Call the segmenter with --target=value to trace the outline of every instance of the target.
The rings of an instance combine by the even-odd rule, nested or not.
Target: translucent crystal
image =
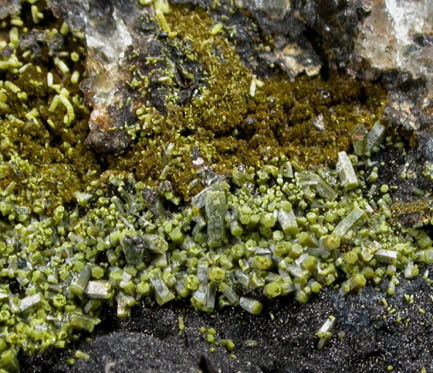
[[[342,186],[346,189],[352,189],[358,186],[359,182],[354,169],[350,160],[346,153],[347,152],[338,152],[338,161],[336,167],[338,173],[341,181]]]
[[[108,281],[100,280],[98,281],[89,281],[87,285],[86,292],[89,298],[98,299],[107,299],[111,297],[111,285]]]
[[[225,193],[221,191],[208,191],[205,202],[205,208],[207,220],[207,225],[208,243],[211,248],[220,247],[225,239],[225,229],[224,218],[227,211]]]
[[[117,316],[120,317],[126,317],[130,316],[130,307],[134,305],[136,303],[134,298],[130,296],[126,295],[122,292],[121,292],[116,296],[117,306]]]
[[[30,296],[28,296],[21,300],[20,309],[21,312],[24,312],[31,308],[31,307],[39,305],[39,304],[42,300],[42,298],[41,294],[37,294]]]
[[[396,252],[398,251],[381,249],[377,251],[375,255],[376,259],[380,261],[381,262],[391,264],[395,263],[397,259],[397,255],[399,254]]]
[[[263,306],[260,302],[254,299],[244,297],[240,297],[240,305],[243,309],[252,314],[257,315],[261,313]]]
[[[366,59],[372,67],[384,70],[397,69],[410,72],[414,78],[425,77],[430,90],[433,91],[433,71],[431,62],[433,58],[433,42],[432,38],[433,30],[433,2],[429,0],[412,1],[392,0],[380,0],[373,3],[370,15],[365,19],[359,31],[355,46],[355,53]]]
[[[197,290],[196,290],[191,299],[191,302],[194,307],[201,310],[204,309],[207,303],[208,289],[208,288],[207,284],[203,283],[202,282]]]
[[[146,248],[152,252],[157,254],[161,254],[165,253],[168,249],[168,244],[166,240],[162,237],[158,235],[154,234],[145,234],[141,236],[141,238]]]
[[[150,275],[150,280],[154,290],[155,294],[155,298],[158,304],[161,306],[166,303],[174,299],[175,295],[170,291],[164,282],[161,276],[161,272],[158,270],[153,270]]]
[[[367,153],[371,152],[373,148],[379,146],[380,144],[383,140],[385,136],[385,127],[378,122],[377,121],[367,135],[366,139],[365,150]]]
[[[357,225],[361,221],[365,218],[366,214],[363,210],[358,207],[356,207],[341,221],[340,221],[336,227],[333,232],[333,234],[341,236],[343,236],[350,230]]]
[[[318,344],[318,348],[320,349],[324,347],[327,341],[331,338],[332,335],[332,331],[336,322],[336,318],[332,315],[328,317],[328,318],[317,332],[316,334],[320,339]]]
[[[73,329],[85,330],[91,333],[94,329],[94,326],[100,323],[100,319],[96,318],[93,318],[83,314],[77,312],[76,314],[75,312],[71,314],[70,319],[70,324]]]
[[[336,198],[337,194],[329,184],[318,175],[310,171],[306,171],[302,172],[295,173],[299,184],[304,187],[313,186],[315,187],[317,192],[320,196],[329,200],[333,200]]]
[[[239,297],[235,291],[234,291],[233,287],[229,285],[223,284],[222,287],[222,292],[229,302],[233,305],[238,305],[239,303]]]
[[[83,269],[72,281],[70,286],[70,290],[75,294],[81,296],[86,288],[87,285],[90,278],[91,272],[90,268],[87,266],[83,268]]]

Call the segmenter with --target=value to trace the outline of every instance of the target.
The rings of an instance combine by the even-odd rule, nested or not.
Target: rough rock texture
[[[295,1],[279,0],[272,1],[250,0],[241,0],[237,2],[238,7],[247,9],[254,14],[257,22],[265,32],[287,37],[292,41],[303,45],[305,39],[314,44],[313,48],[305,45],[302,49],[308,53],[318,53],[322,59],[322,63],[327,64],[334,68],[344,68],[352,57],[353,41],[357,25],[367,15],[368,9],[363,1],[359,0],[348,1],[308,0]]]

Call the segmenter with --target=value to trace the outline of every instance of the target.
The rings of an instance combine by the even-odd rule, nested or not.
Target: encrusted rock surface
[[[100,372],[125,373],[133,371],[148,372],[189,372],[191,368],[207,373],[221,372],[262,373],[305,373],[310,372],[325,373],[342,372],[377,373],[389,370],[404,372],[419,372],[424,368],[427,372],[433,369],[431,358],[433,340],[431,335],[433,304],[430,298],[430,287],[421,277],[409,281],[402,278],[397,294],[390,298],[386,294],[386,284],[380,289],[367,286],[361,294],[343,296],[333,289],[323,292],[303,306],[285,298],[267,304],[262,316],[254,316],[236,309],[226,309],[213,315],[198,313],[187,304],[178,303],[161,309],[147,306],[136,308],[128,320],[120,320],[108,312],[90,343],[80,342],[71,347],[73,352],[52,352],[40,357],[25,358],[23,367],[26,372],[57,373],[70,371],[75,373]],[[212,345],[205,341],[206,335],[200,333],[200,327],[216,329],[217,338],[230,338],[235,342],[234,357],[222,347],[218,347],[214,353],[208,352]],[[334,315],[337,320],[333,336],[325,348],[317,349],[318,340],[315,333],[330,315]],[[72,368],[66,362],[77,348],[91,355],[89,360],[78,360]],[[185,329],[179,334],[178,316],[184,317]]]
[[[0,128],[4,138],[0,142],[0,304],[0,366],[12,371],[47,372],[132,371],[157,372],[324,372],[427,371],[431,370],[431,265],[432,261],[433,101],[431,94],[431,5],[426,2],[366,1],[208,0],[72,1],[24,2],[0,0]],[[324,327],[335,316],[334,330]]]

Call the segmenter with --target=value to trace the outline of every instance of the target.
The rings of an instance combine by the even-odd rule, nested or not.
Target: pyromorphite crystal
[[[74,355],[77,359],[85,360],[89,360],[90,358],[90,356],[86,353],[80,350],[77,350]]]
[[[396,263],[398,255],[398,252],[393,250],[389,250],[381,249],[375,253],[375,257],[380,261],[386,263],[392,264]]]
[[[254,299],[244,297],[240,297],[240,306],[245,310],[250,313],[257,315],[261,313],[263,308],[263,307],[262,303]]]
[[[144,246],[149,250],[154,253],[161,254],[165,253],[168,249],[168,244],[164,238],[158,235],[152,234],[145,234],[140,237],[143,242]]]
[[[335,234],[331,234],[329,235],[321,236],[319,245],[324,248],[328,250],[334,250],[338,248],[339,248],[341,240],[339,236]]]
[[[355,207],[336,227],[333,232],[333,234],[339,236],[343,236],[350,230],[356,226],[361,222],[362,222],[366,215],[366,212],[358,207]]]
[[[2,352],[0,356],[0,366],[6,369],[6,371],[12,373],[16,373],[20,372],[20,365],[15,352],[14,349],[9,349],[7,350]]]
[[[38,306],[42,301],[43,298],[41,294],[34,294],[36,295],[28,296],[21,300],[20,307],[20,311],[23,312],[27,311],[28,310],[32,307]]]
[[[98,299],[108,299],[112,296],[111,289],[111,284],[107,281],[101,280],[97,280],[99,281],[89,281],[86,288],[85,292],[86,294],[89,298]]]
[[[358,186],[359,182],[356,174],[352,164],[349,158],[345,152],[339,152],[338,155],[337,170],[342,184],[344,188],[348,189],[352,189]]]
[[[225,193],[222,191],[208,191],[206,195],[205,202],[205,208],[207,220],[207,227],[208,243],[209,247],[214,248],[221,246],[225,240],[225,225],[224,220],[227,209]]]
[[[75,294],[81,296],[85,290],[91,274],[91,271],[90,267],[86,266],[78,275],[77,274],[71,283],[70,288],[70,290]]]
[[[369,154],[374,148],[379,146],[382,142],[385,136],[385,127],[381,124],[379,122],[375,122],[374,126],[372,128],[367,135],[366,139],[365,150]]]
[[[174,299],[175,295],[168,289],[166,285],[162,279],[160,270],[156,269],[150,273],[150,280],[153,287],[155,293],[155,297],[157,301],[160,306]]]
[[[92,332],[94,328],[100,321],[99,319],[90,317],[86,315],[78,313],[73,313],[70,318],[70,323],[72,327],[72,328]]]
[[[328,317],[328,318],[320,328],[317,332],[316,334],[319,339],[318,346],[319,349],[323,348],[328,341],[332,336],[332,331],[334,327],[336,322],[336,318],[332,315]]]
[[[366,279],[363,274],[359,273],[357,273],[353,275],[351,279],[351,290],[358,290],[365,286],[366,284]]]
[[[296,217],[290,205],[290,208],[280,208],[279,212],[278,213],[278,220],[281,227],[284,233],[292,234],[293,235],[297,233],[299,229],[297,224]]]
[[[218,282],[216,283],[222,282],[225,278],[225,273],[224,269],[218,267],[214,267],[210,269],[209,274],[209,279],[214,282]]]
[[[139,237],[135,237],[125,236],[122,242],[123,251],[126,259],[129,264],[138,265],[141,263],[143,254],[145,249],[144,243],[143,239]]]
[[[280,284],[277,282],[272,282],[270,283],[269,283],[265,286],[263,291],[264,295],[268,297],[269,298],[274,298],[280,296],[282,292],[282,288]]]
[[[366,137],[368,132],[364,125],[363,124],[359,124],[354,127],[354,128],[351,134],[352,142],[354,150],[354,153],[358,156],[363,156],[365,153]]]

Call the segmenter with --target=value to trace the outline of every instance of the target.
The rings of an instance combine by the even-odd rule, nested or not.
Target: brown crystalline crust
[[[198,189],[189,190],[188,185],[196,176],[196,170],[190,166],[192,149],[197,149],[218,173],[229,173],[240,164],[256,167],[283,153],[302,164],[315,167],[321,164],[334,165],[338,151],[348,151],[351,141],[349,135],[355,124],[362,123],[369,127],[381,117],[386,98],[385,93],[380,86],[356,81],[346,76],[333,74],[325,81],[319,77],[301,76],[293,83],[277,71],[270,77],[260,77],[263,86],[257,88],[253,98],[249,89],[256,75],[245,66],[230,39],[228,29],[213,35],[214,22],[204,10],[185,6],[173,6],[165,17],[175,37],[168,37],[146,12],[135,16],[133,35],[137,39],[134,46],[127,49],[119,67],[105,66],[95,56],[87,60],[89,76],[94,77],[86,85],[85,91],[92,102],[95,89],[111,87],[116,92],[109,104],[95,104],[89,122],[91,132],[86,140],[104,159],[108,168],[135,172],[138,179],[155,185],[167,177],[177,194],[188,200]],[[244,30],[240,24],[238,32],[252,34],[254,30]],[[273,40],[262,41],[262,49]],[[168,174],[161,177],[162,169],[168,170]],[[170,146],[170,155],[165,154]]]

